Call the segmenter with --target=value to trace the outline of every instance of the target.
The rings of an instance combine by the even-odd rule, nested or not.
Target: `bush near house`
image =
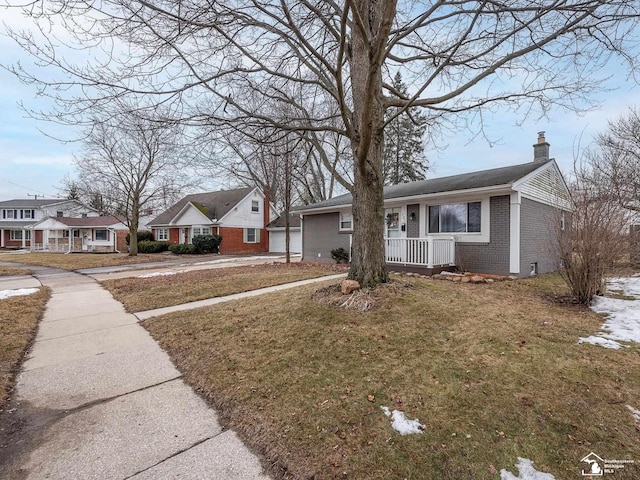
[[[158,253],[169,250],[169,243],[165,241],[154,241],[144,240],[138,242],[138,253]]]
[[[223,238],[219,235],[197,235],[193,237],[192,242],[196,249],[197,253],[203,254],[210,253],[219,253],[219,247]]]
[[[347,251],[343,248],[338,248],[331,251],[331,256],[336,262],[337,263],[342,264],[349,263],[349,255]]]
[[[197,253],[195,245],[191,244],[177,244],[173,245],[170,245],[168,250],[175,254],[193,254]]]
[[[152,241],[154,240],[153,235],[151,232],[147,231],[139,231],[137,232],[138,240],[138,244],[143,241]],[[130,234],[127,234],[125,238],[126,240],[126,244],[130,246]]]

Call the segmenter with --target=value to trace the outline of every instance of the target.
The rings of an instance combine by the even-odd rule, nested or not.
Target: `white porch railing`
[[[430,269],[436,266],[444,266],[455,265],[455,241],[453,237],[448,237],[400,238],[390,238],[384,237],[386,261],[388,263],[397,263],[407,265],[425,266]]]

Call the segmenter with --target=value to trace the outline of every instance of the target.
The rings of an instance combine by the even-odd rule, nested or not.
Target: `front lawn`
[[[13,267],[0,266],[0,277],[3,276],[12,276],[29,275],[30,271],[26,269]]]
[[[50,296],[49,288],[39,288],[38,292],[28,295],[0,299],[0,411],[4,408],[20,364],[26,350],[34,339],[38,322],[41,318],[47,301]]]
[[[93,268],[134,264],[139,263],[158,262],[162,262],[170,260],[175,260],[177,257],[171,255],[151,254],[139,254],[136,256],[130,256],[125,253],[91,254],[33,253],[18,254],[14,253],[0,253],[0,261],[7,262],[53,267],[71,271],[88,268]]]
[[[137,312],[249,291],[271,286],[334,274],[330,267],[315,266],[307,264],[294,263],[289,265],[284,264],[258,265],[253,266],[221,268],[183,272],[165,272],[168,274],[153,274],[121,279],[105,280],[101,284],[110,291],[115,298],[123,304],[128,312]]]
[[[603,318],[587,309],[558,300],[548,292],[550,283],[560,290],[558,278],[477,285],[418,279],[381,287],[389,292],[383,305],[366,313],[331,306],[313,296],[319,287],[315,285],[147,320],[143,324],[168,352],[189,383],[217,409],[225,426],[234,430],[264,458],[272,473],[283,478],[418,479],[498,479],[502,468],[519,475],[514,466],[520,456],[532,460],[536,469],[563,479],[578,478],[587,466],[579,461],[592,451],[606,459],[634,459],[637,463],[615,473],[615,479],[640,478],[640,429],[628,405],[640,410],[640,347],[635,344],[617,351],[577,342],[599,329]],[[396,409],[425,425],[424,433],[402,436],[392,428],[381,407]]]

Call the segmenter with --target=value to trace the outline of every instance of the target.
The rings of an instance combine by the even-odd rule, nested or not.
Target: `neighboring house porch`
[[[118,217],[104,216],[100,217],[72,218],[51,218],[45,219],[31,226],[33,241],[30,247],[31,251],[38,252],[79,253],[102,253],[127,252],[126,236],[129,231],[125,224]]]

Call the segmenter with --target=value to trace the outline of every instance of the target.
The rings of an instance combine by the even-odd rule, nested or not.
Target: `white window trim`
[[[31,238],[31,231],[29,230],[10,230],[10,241],[20,241],[24,239],[25,240],[29,241]],[[19,233],[19,238],[16,238],[16,233]]]
[[[353,231],[353,217],[352,212],[348,211],[341,211],[339,214],[339,231],[342,232],[349,232]],[[350,226],[347,228],[343,228],[342,224],[345,222],[347,217],[348,217]]]
[[[94,232],[94,240],[100,242],[108,242],[109,240],[109,233],[108,229],[95,229]],[[102,232],[103,230],[106,234],[104,239],[98,239],[98,232]]]
[[[243,229],[243,243],[250,244],[256,244],[260,243],[260,228],[248,227]],[[248,236],[248,232],[249,230],[253,230],[255,232],[255,236],[254,241],[249,241]]]
[[[260,212],[260,201],[258,200],[251,200],[251,213],[255,214],[259,214]],[[255,202],[257,208],[255,211],[254,208],[254,204]]]
[[[159,241],[168,241],[169,237],[169,229],[167,228],[160,228],[156,229],[156,240]]]
[[[437,203],[428,203],[420,207],[425,209],[422,217],[425,221],[422,230],[425,236],[436,237],[449,237],[453,236],[456,242],[465,243],[489,243],[490,239],[490,197],[483,197],[481,198],[468,198],[456,199],[458,198],[443,200]],[[453,233],[449,232],[433,233],[429,233],[429,206],[448,204],[465,203],[471,203],[474,202],[481,202],[481,225],[480,232],[465,232]]]

